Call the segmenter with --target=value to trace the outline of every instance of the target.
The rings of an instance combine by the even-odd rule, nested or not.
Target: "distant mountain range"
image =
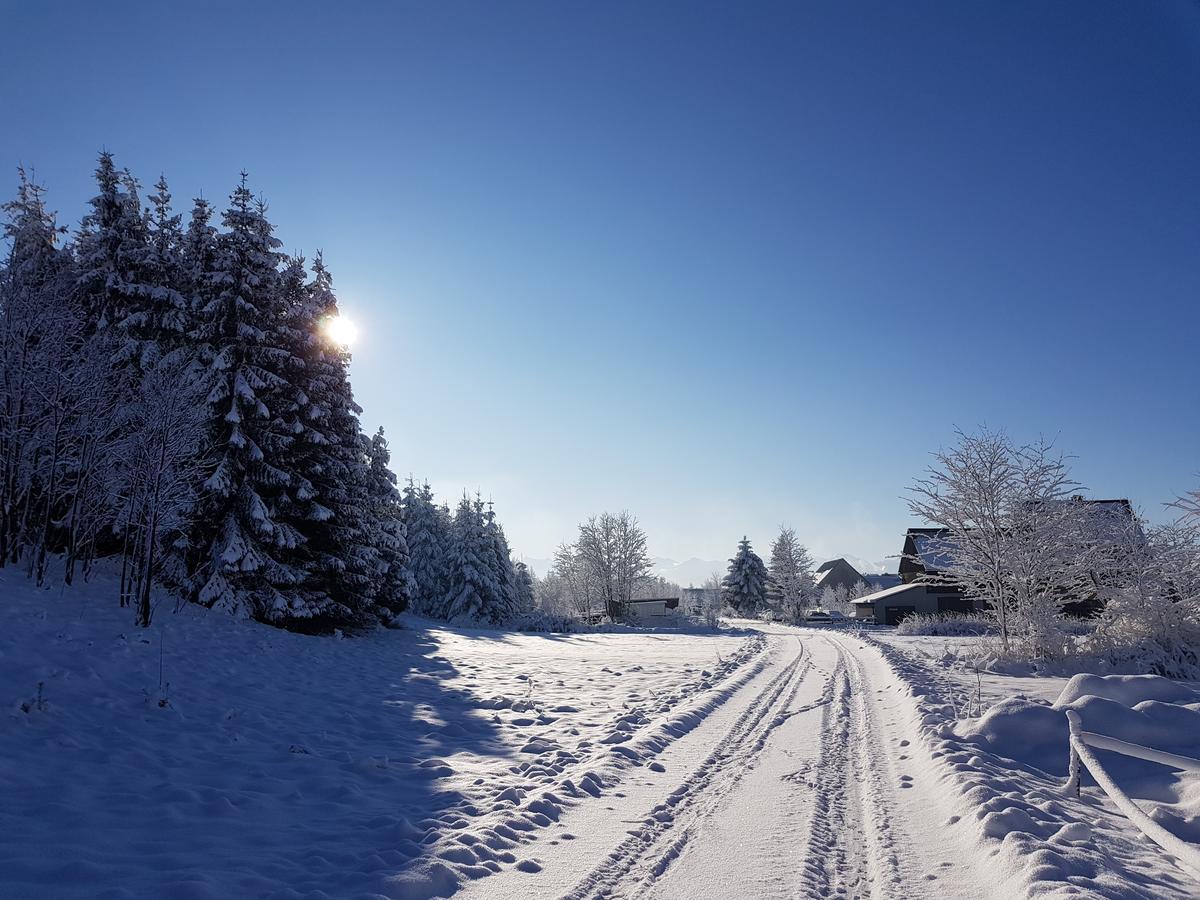
[[[684,587],[691,585],[701,586],[714,571],[724,575],[729,565],[728,560],[706,560],[694,557],[682,562],[667,557],[654,557],[652,561],[652,572]],[[895,560],[872,562],[846,554],[844,558],[861,573],[878,573],[897,570]],[[545,575],[552,566],[552,560],[524,557],[523,561],[539,576]],[[815,560],[818,565],[826,560]]]

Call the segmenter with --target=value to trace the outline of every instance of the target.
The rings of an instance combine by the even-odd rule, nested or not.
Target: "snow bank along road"
[[[896,676],[876,650],[843,633],[768,627],[759,669],[691,732],[658,752],[644,774],[626,777],[615,795],[567,812],[553,829],[526,847],[531,871],[509,870],[471,886],[463,897],[898,897],[987,897],[991,888],[980,846],[948,827],[955,806],[920,743],[916,707],[895,690]]]

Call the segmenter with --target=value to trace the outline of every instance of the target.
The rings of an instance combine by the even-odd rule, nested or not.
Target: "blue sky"
[[[164,172],[183,207],[199,192],[222,203],[244,167],[289,250],[324,250],[344,306],[362,329],[352,372],[367,427],[386,426],[397,471],[429,478],[442,495],[477,488],[494,497],[516,551],[543,558],[590,512],[628,508],[641,518],[657,556],[722,558],[745,532],[764,550],[780,522],[791,523],[819,556],[896,554],[908,518],[901,494],[955,427],[1002,426],[1018,437],[1054,434],[1095,496],[1127,496],[1159,518],[1163,502],[1200,481],[1200,355],[1200,7],[1188,2],[652,4],[0,3],[0,167],[34,166],[66,224],[81,218],[97,150],[108,147],[147,184]]]

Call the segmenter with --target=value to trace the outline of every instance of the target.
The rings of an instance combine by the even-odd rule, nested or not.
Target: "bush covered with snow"
[[[573,633],[594,630],[575,616],[538,609],[533,609],[522,614],[512,621],[511,627],[518,631],[537,633]]]
[[[990,619],[981,614],[919,614],[911,615],[902,620],[897,627],[897,633],[904,635],[948,636],[980,636],[996,633],[996,627]]]

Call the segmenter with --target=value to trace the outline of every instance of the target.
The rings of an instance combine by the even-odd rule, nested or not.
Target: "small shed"
[[[665,620],[674,611],[678,609],[679,603],[679,598],[651,598],[630,600],[630,619],[640,624],[651,624]]]

